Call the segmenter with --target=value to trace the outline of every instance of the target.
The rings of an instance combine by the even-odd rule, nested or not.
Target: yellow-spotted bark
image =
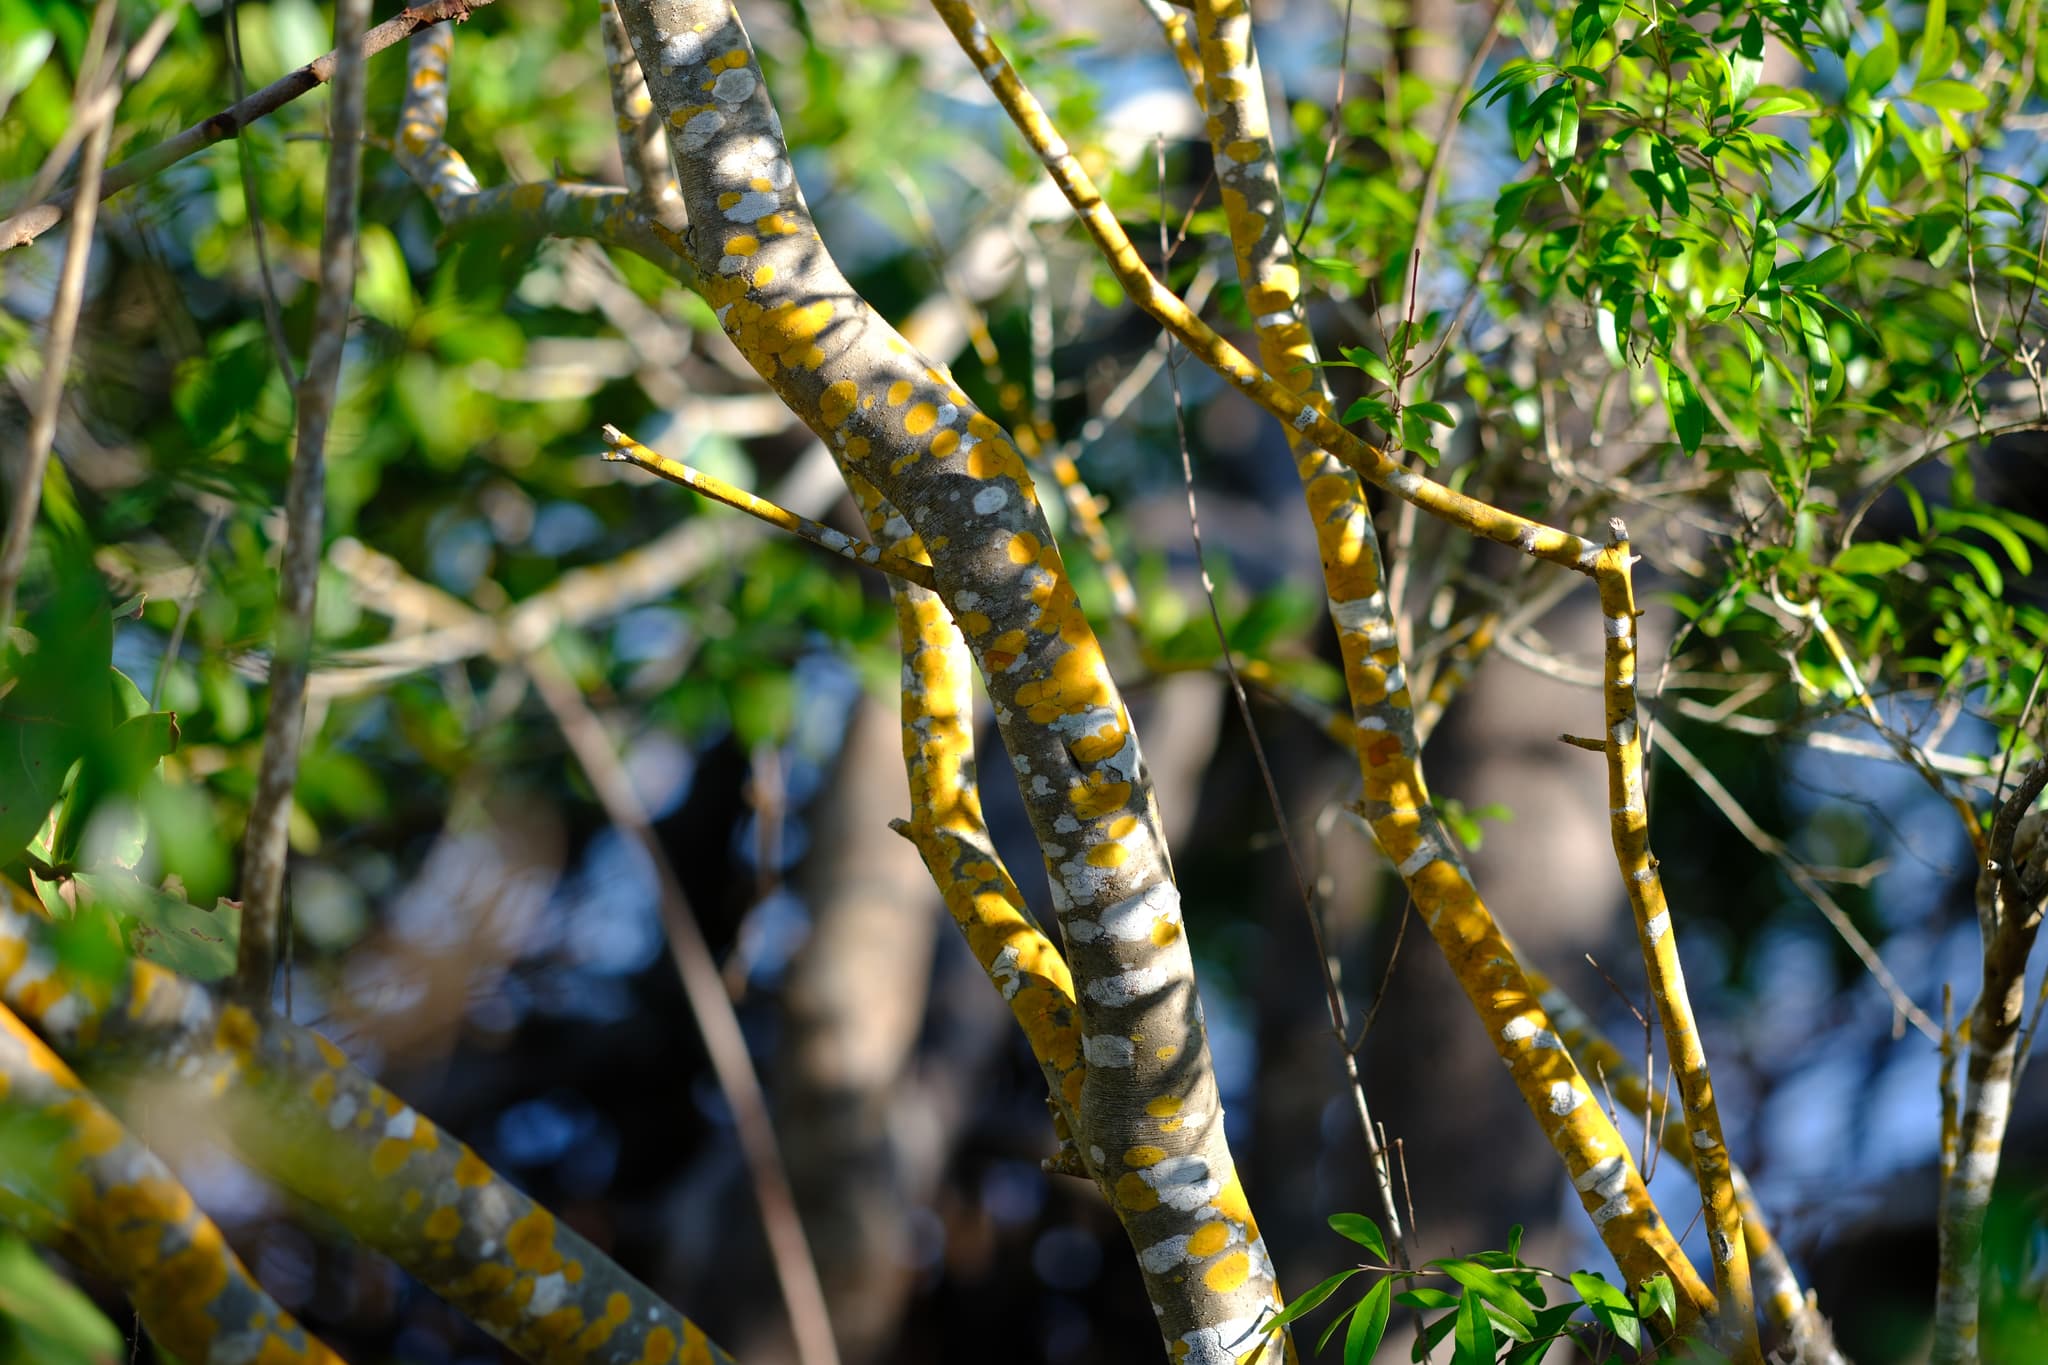
[[[929,555],[939,598],[960,628],[988,688],[1050,878],[1074,983],[1084,1067],[1073,1138],[1091,1174],[1107,1191],[1134,1246],[1162,1335],[1173,1358],[1209,1365],[1280,1355],[1260,1334],[1279,1301],[1272,1269],[1228,1149],[1181,913],[1136,735],[1049,529],[1021,455],[1000,424],[976,408],[943,368],[919,354],[857,295],[824,248],[796,181],[770,97],[737,14],[708,0],[625,0],[619,8],[673,145],[703,291],[728,336],[778,395],[899,514]]]
[[[203,987],[144,960],[129,959],[111,981],[80,973],[42,942],[42,922],[24,903],[0,904],[0,998],[60,1053],[108,1085],[173,1077],[254,1166],[335,1220],[362,1244],[382,1252],[525,1359],[540,1365],[730,1365],[730,1358],[697,1327],[503,1178],[466,1146],[353,1067],[329,1040],[280,1018],[260,1019],[242,1005],[218,1003]],[[199,1289],[216,1281],[193,1271],[179,1282],[188,1317],[213,1315],[230,1330],[261,1310],[292,1341],[290,1319],[258,1306],[218,1315]],[[164,1344],[193,1361],[271,1359],[188,1350],[181,1338]],[[304,1345],[279,1361],[331,1359]]]
[[[1337,632],[1351,712],[1350,738],[1366,786],[1362,812],[1383,854],[1396,867],[1527,1105],[1571,1174],[1585,1208],[1623,1272],[1635,1284],[1655,1274],[1671,1275],[1690,1311],[1704,1307],[1704,1288],[1652,1203],[1624,1143],[1566,1052],[1543,1044],[1555,1036],[1536,996],[1430,805],[1419,759],[1415,721],[1369,508],[1359,475],[1295,424],[1288,437],[1317,538],[1330,615]],[[1326,411],[1330,404],[1303,309],[1246,0],[1195,0],[1194,25],[1208,102],[1206,120],[1238,272],[1257,333],[1261,366],[1294,394],[1293,403]]]
[[[20,1145],[0,1172],[0,1217],[78,1257],[125,1291],[154,1342],[192,1365],[340,1365],[340,1360],[263,1292],[172,1173],[112,1116],[11,1009],[0,1008],[0,1120]],[[21,976],[27,952],[1,940],[0,950]]]
[[[1721,1313],[1719,1325],[1738,1365],[1760,1361],[1749,1258],[1708,1063],[1686,989],[1673,922],[1649,839],[1641,726],[1637,707],[1637,625],[1627,533],[1617,518],[1596,566],[1605,641],[1606,760],[1612,845],[1635,920],[1647,980],[1680,1094],[1702,1201]]]

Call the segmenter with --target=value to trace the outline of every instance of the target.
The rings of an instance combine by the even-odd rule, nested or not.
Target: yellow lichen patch
[[[1246,1252],[1236,1251],[1219,1259],[1203,1273],[1203,1282],[1212,1291],[1218,1293],[1230,1293],[1241,1287],[1249,1278],[1249,1259]]]
[[[574,1305],[566,1305],[537,1318],[532,1329],[534,1336],[545,1342],[566,1343],[583,1327],[585,1318],[581,1309]]]
[[[988,644],[985,654],[986,666],[992,671],[999,671],[1007,668],[1027,647],[1027,637],[1025,632],[1019,629],[1012,629],[1001,634]]]
[[[855,461],[864,460],[870,453],[870,442],[865,436],[852,436],[846,442],[844,448],[849,459]],[[863,406],[873,403],[871,398],[863,401]]]
[[[1148,1145],[1139,1145],[1127,1149],[1123,1155],[1124,1164],[1129,1167],[1140,1168],[1153,1166],[1164,1160],[1167,1154],[1161,1147]]]
[[[968,611],[958,618],[959,627],[968,635],[977,635],[984,634],[992,628],[992,622],[986,614],[979,611]]]
[[[316,1048],[327,1065],[338,1070],[347,1066],[346,1058],[342,1051],[323,1036],[314,1033],[313,1037]]]
[[[1110,824],[1106,832],[1110,839],[1119,840],[1126,838],[1136,830],[1139,822],[1135,815],[1126,815],[1118,818]],[[1178,1107],[1178,1100],[1173,1100],[1174,1108]],[[1166,1113],[1172,1113],[1173,1109],[1168,1109]],[[1151,1112],[1149,1104],[1147,1112]]]
[[[677,1347],[676,1337],[666,1325],[654,1327],[647,1333],[637,1365],[666,1365],[675,1358]]]
[[[1203,1224],[1188,1237],[1187,1252],[1191,1257],[1207,1258],[1223,1250],[1228,1244],[1230,1236],[1230,1225],[1222,1220],[1213,1220]]]
[[[1215,1209],[1226,1219],[1251,1229],[1253,1225],[1252,1213],[1238,1173],[1233,1169],[1228,1179],[1210,1203],[1210,1207]]]
[[[857,395],[857,386],[850,380],[839,380],[828,386],[819,399],[820,416],[827,427],[837,427],[852,414]]]
[[[424,1197],[421,1191],[417,1188],[405,1190],[400,1199],[400,1206],[402,1211],[409,1214],[417,1211],[422,1205]]]
[[[1122,866],[1129,858],[1129,851],[1123,844],[1111,842],[1097,845],[1089,850],[1085,860],[1092,866],[1100,868],[1114,868]]]
[[[785,215],[780,213],[772,213],[757,220],[755,224],[757,231],[766,236],[794,234],[800,230],[797,224]]]
[[[412,1142],[401,1138],[387,1137],[380,1140],[372,1152],[371,1165],[372,1173],[379,1177],[390,1177],[403,1167],[414,1149]]]
[[[1157,1096],[1146,1103],[1145,1112],[1154,1118],[1167,1118],[1179,1113],[1183,1105],[1182,1097],[1170,1095]]]
[[[259,1035],[258,1027],[251,1013],[241,1005],[228,1005],[222,1009],[215,1031],[215,1044],[224,1050],[244,1054],[253,1047]]]
[[[1133,1212],[1143,1212],[1157,1207],[1159,1200],[1157,1191],[1134,1171],[1127,1173],[1118,1179],[1114,1188],[1117,1202],[1124,1208]]]
[[[723,247],[724,254],[736,256],[751,256],[759,249],[758,239],[751,234],[739,233],[728,238]]]
[[[775,271],[773,266],[764,264],[756,269],[750,277],[751,286],[757,289],[764,288],[775,279]]]
[[[563,1259],[554,1247],[555,1219],[546,1209],[536,1207],[512,1225],[506,1236],[506,1249],[519,1268],[537,1274],[549,1273],[560,1268]]]
[[[1101,774],[1091,774],[1089,782],[1071,787],[1068,794],[1069,803],[1078,818],[1091,820],[1123,808],[1130,800],[1132,789],[1131,783],[1118,781],[1097,781]]]
[[[54,1107],[54,1112],[66,1118],[71,1125],[71,1135],[65,1146],[76,1158],[89,1158],[103,1156],[120,1145],[123,1133],[119,1123],[99,1105],[83,1098],[66,1101]]]
[[[314,1079],[308,1092],[316,1105],[324,1108],[331,1104],[335,1095],[336,1084],[334,1076],[330,1073],[324,1073]]]
[[[1161,918],[1153,923],[1150,933],[1151,941],[1158,947],[1164,947],[1175,941],[1182,934],[1179,923]],[[1170,1054],[1170,1050],[1164,1050],[1159,1054],[1163,1060]]]
[[[1009,478],[1028,493],[1030,486],[1023,460],[1012,443],[999,436],[980,439],[970,452],[967,472],[979,479]]]
[[[740,191],[724,191],[718,196],[717,203],[721,211],[728,210],[737,205],[743,196]]]
[[[423,1231],[428,1238],[438,1241],[448,1241],[456,1237],[461,1230],[463,1221],[460,1211],[452,1206],[441,1206],[428,1216]]]
[[[1033,533],[1020,531],[1012,534],[1008,539],[1005,548],[1008,557],[1012,563],[1020,566],[1036,563],[1041,546],[1038,539]]]
[[[454,1174],[458,1186],[465,1188],[477,1188],[489,1184],[493,1178],[493,1173],[487,1164],[465,1146],[457,1162]]]
[[[1161,1061],[1169,1061],[1178,1054],[1179,1048],[1174,1045],[1164,1045],[1155,1050],[1155,1056]],[[1155,938],[1157,937],[1155,930]]]
[[[933,455],[942,458],[949,456],[957,450],[960,440],[960,434],[950,427],[938,432],[933,438],[930,449]]]
[[[920,436],[931,429],[936,422],[936,409],[931,403],[921,402],[911,407],[905,414],[904,423],[907,434],[913,437]]]
[[[695,1324],[685,1321],[681,1348],[677,1360],[677,1365],[712,1365],[711,1345],[701,1330]]]
[[[891,384],[887,392],[887,401],[890,406],[899,406],[908,400],[914,388],[913,384],[907,380],[898,380]]]

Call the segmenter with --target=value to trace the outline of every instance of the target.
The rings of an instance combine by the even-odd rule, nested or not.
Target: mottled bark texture
[[[177,1078],[173,1091],[137,1090],[154,1102],[198,1104],[197,1117],[220,1128],[252,1165],[335,1220],[363,1245],[385,1254],[525,1359],[540,1365],[729,1365],[730,1359],[697,1328],[418,1112],[353,1068],[329,1040],[280,1018],[262,1019],[241,1005],[217,1003],[203,987],[143,960],[127,959],[113,981],[79,971],[42,942],[41,918],[11,893],[0,907],[0,997],[55,1049],[111,1087]],[[211,1313],[212,1295],[232,1286],[195,1272],[166,1295],[166,1305],[182,1295],[189,1313]],[[238,1361],[258,1356],[208,1354],[168,1339],[165,1344],[192,1361]],[[215,1315],[220,1324],[246,1324],[248,1306],[235,1315]],[[304,1346],[287,1360],[326,1360]]]
[[[1363,813],[1383,856],[1396,868],[1522,1097],[1571,1174],[1585,1208],[1631,1283],[1666,1272],[1698,1308],[1697,1280],[1649,1197],[1621,1139],[1555,1036],[1532,989],[1430,805],[1420,765],[1413,710],[1382,576],[1379,546],[1359,474],[1323,447],[1296,421],[1287,431],[1316,535],[1331,619],[1337,631],[1365,795]],[[1302,304],[1246,0],[1195,0],[1194,23],[1208,103],[1207,124],[1239,275],[1256,326],[1261,366],[1305,404],[1325,413],[1330,405]]]
[[[262,1291],[171,1172],[100,1105],[67,1066],[9,1009],[0,1008],[0,1128],[9,1134],[9,1160],[0,1174],[0,1214],[8,1223],[66,1251],[125,1290],[153,1341],[192,1365],[338,1365],[340,1360]],[[0,941],[0,963],[20,975],[24,953],[12,943]]]
[[[1634,916],[1648,985],[1682,1101],[1702,1203],[1720,1310],[1717,1326],[1737,1365],[1756,1365],[1761,1359],[1747,1247],[1711,1076],[1684,979],[1673,920],[1649,840],[1644,755],[1637,700],[1637,617],[1631,571],[1633,561],[1625,525],[1616,518],[1597,567],[1604,637],[1605,751],[1613,848]]]
[[[797,183],[763,77],[736,13],[706,0],[626,0],[620,7],[640,65],[670,132],[705,294],[727,334],[779,396],[899,513],[930,555],[941,604],[962,630],[990,694],[1049,873],[1074,978],[1085,1072],[1077,1103],[1076,1146],[1130,1234],[1167,1347],[1176,1358],[1208,1365],[1259,1357],[1259,1326],[1279,1301],[1270,1264],[1228,1150],[1179,905],[1136,737],[1095,635],[1081,611],[1019,452],[999,424],[977,409],[943,369],[918,353],[856,294],[824,249]]]
[[[1982,989],[1969,1021],[1969,1054],[1954,1148],[1955,1160],[1943,1183],[1939,1223],[1940,1262],[1932,1359],[1939,1365],[1973,1365],[1978,1360],[1984,1227],[2011,1113],[2025,995],[2026,965],[2048,904],[2048,813],[2030,810],[2048,783],[2048,762],[2031,768],[1994,819],[1987,860],[1978,877],[1976,900],[1984,948]]]

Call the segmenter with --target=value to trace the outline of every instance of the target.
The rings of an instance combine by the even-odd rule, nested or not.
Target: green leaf
[[[1344,1365],[1369,1365],[1385,1334],[1391,1311],[1391,1279],[1383,1278],[1372,1287],[1353,1314],[1345,1340],[1343,1358]]]
[[[1385,1264],[1388,1259],[1388,1252],[1382,1234],[1375,1221],[1368,1216],[1356,1213],[1338,1213],[1329,1216],[1328,1223],[1332,1230],[1373,1252]]]
[[[1419,402],[1408,405],[1406,411],[1424,419],[1435,425],[1450,428],[1456,426],[1456,418],[1448,407],[1438,402]]]
[[[1468,1260],[1441,1260],[1430,1262],[1431,1268],[1438,1269],[1468,1290],[1468,1297],[1475,1294],[1525,1328],[1534,1327],[1535,1309],[1524,1296],[1496,1272]]]
[[[1703,438],[1706,419],[1706,410],[1690,378],[1679,364],[1659,359],[1656,365],[1662,379],[1664,396],[1673,428],[1683,450],[1689,455],[1696,452]]]
[[[1744,298],[1752,297],[1773,275],[1778,235],[1776,225],[1769,216],[1759,216],[1753,238],[1751,258],[1745,282]]]
[[[1916,85],[1924,85],[1933,77],[1938,77],[1947,64],[1934,65],[1940,61],[1946,34],[1946,0],[1928,0],[1919,47],[1919,65],[1916,77]]]
[[[1434,1287],[1420,1286],[1400,1293],[1395,1300],[1404,1306],[1430,1311],[1455,1307],[1460,1297]]]
[[[1781,287],[1819,287],[1835,281],[1847,273],[1853,263],[1850,248],[1844,244],[1838,244],[1811,258],[1789,263],[1775,271],[1774,278]]]
[[[121,1332],[81,1290],[46,1264],[28,1242],[12,1232],[0,1235],[0,1365],[118,1365],[126,1356]]]
[[[59,568],[57,594],[31,614],[24,629],[8,634],[0,626],[0,678],[12,683],[0,695],[0,866],[16,860],[41,828],[73,764],[102,745],[114,724],[108,681],[112,643],[111,619],[97,573],[87,564]]]
[[[1661,1315],[1671,1322],[1676,1323],[1676,1293],[1670,1277],[1664,1274],[1658,1274],[1644,1281],[1639,1289],[1637,1297],[1638,1316],[1646,1320]]]
[[[1572,1286],[1593,1314],[1596,1320],[1632,1348],[1640,1342],[1641,1324],[1634,1306],[1623,1292],[1595,1273],[1580,1271],[1569,1276]]]
[[[1318,1338],[1315,1352],[1320,1353],[1340,1328],[1354,1316],[1363,1303],[1363,1298],[1341,1310],[1325,1328]]]
[[[1299,1319],[1318,1307],[1349,1279],[1363,1271],[1363,1267],[1352,1267],[1327,1278],[1296,1298],[1265,1324],[1268,1332],[1276,1331]]]
[[[1989,102],[1988,97],[1974,86],[1953,79],[1936,79],[1917,85],[1911,93],[1910,98],[1931,108],[1955,112],[1974,112],[1986,108]]]
[[[1850,574],[1882,575],[1892,572],[1912,560],[1911,552],[1900,546],[1881,542],[1863,542],[1851,546],[1838,555],[1831,566],[1837,573]]]
[[[1729,59],[1732,79],[1731,102],[1738,106],[1743,104],[1759,83],[1763,68],[1764,44],[1761,17],[1753,11],[1739,34],[1735,55]]]
[[[1460,1303],[1454,1331],[1453,1365],[1493,1365],[1496,1345],[1493,1325],[1481,1300],[1469,1293]]]
[[[1353,401],[1346,409],[1343,420],[1347,424],[1363,419],[1369,420],[1383,429],[1389,429],[1397,424],[1393,409],[1386,401],[1369,397],[1361,397]]]

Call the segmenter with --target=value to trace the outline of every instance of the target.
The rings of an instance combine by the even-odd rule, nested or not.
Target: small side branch
[[[72,213],[79,198],[91,198],[96,202],[150,178],[179,161],[227,138],[331,80],[338,69],[340,52],[333,49],[251,95],[150,149],[113,167],[89,196],[83,181],[73,189],[18,212],[0,224],[0,253],[33,241]],[[407,9],[362,36],[357,50],[364,60],[424,28],[462,19],[493,0],[429,0]]]
[[[1969,1053],[1952,1164],[1942,1190],[1939,1272],[1932,1360],[1938,1365],[1973,1365],[1978,1360],[1983,1231],[2012,1109],[2020,1025],[2024,1010],[2026,965],[2048,906],[2048,813],[2031,810],[2048,784],[2048,762],[2035,763],[1995,815],[1976,893],[1984,936],[1982,987],[1969,1024]]]
[[[608,444],[605,460],[628,463],[758,519],[840,557],[931,591],[934,585],[930,567],[845,534],[692,467],[653,451],[608,423],[602,430]]]
[[[1723,1333],[1738,1365],[1754,1365],[1761,1360],[1747,1247],[1708,1064],[1686,990],[1671,914],[1649,844],[1643,750],[1637,700],[1637,626],[1627,531],[1620,519],[1613,519],[1607,546],[1600,552],[1594,571],[1601,601],[1605,640],[1606,756],[1613,849],[1635,918],[1645,969],[1683,1104],[1708,1232]]]

